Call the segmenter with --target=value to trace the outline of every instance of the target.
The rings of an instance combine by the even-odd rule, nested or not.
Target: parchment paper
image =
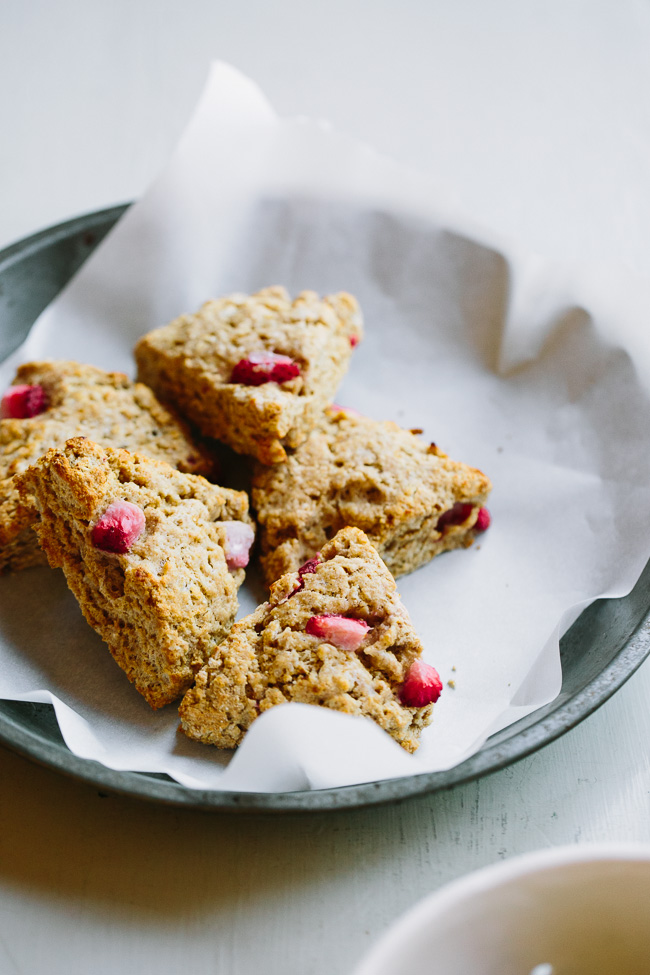
[[[629,592],[650,553],[650,358],[645,336],[650,300],[644,285],[602,268],[562,267],[522,254],[512,242],[499,240],[447,209],[428,180],[311,120],[279,120],[257,88],[232,68],[217,63],[188,128],[164,173],[98,248],[64,292],[42,315],[25,343],[0,369],[1,386],[9,385],[17,363],[37,358],[71,358],[135,374],[131,350],[139,335],[220,294],[283,283],[291,290],[353,291],[365,312],[366,334],[336,399],[370,416],[420,428],[452,457],[482,469],[493,479],[492,527],[471,550],[448,553],[398,582],[430,661],[447,683],[417,756],[409,756],[371,722],[300,704],[275,708],[256,721],[236,755],[187,741],[179,731],[175,706],[153,713],[113,662],[104,644],[86,624],[59,571],[38,568],[0,579],[0,697],[53,703],[65,741],[73,752],[116,769],[165,772],[188,787],[272,791],[331,787],[449,768],[477,751],[488,735],[554,699],[561,685],[558,638],[595,597]],[[265,597],[254,570],[241,593],[241,617]]]

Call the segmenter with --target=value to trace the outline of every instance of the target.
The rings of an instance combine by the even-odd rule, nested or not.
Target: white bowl
[[[635,845],[599,845],[557,848],[528,855],[494,865],[449,884],[414,907],[389,930],[354,971],[354,975],[556,975],[650,975],[650,847]]]

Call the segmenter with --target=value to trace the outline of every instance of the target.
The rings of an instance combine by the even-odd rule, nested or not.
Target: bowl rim
[[[427,924],[431,924],[442,915],[453,911],[462,903],[505,886],[523,877],[553,872],[568,866],[587,863],[622,862],[646,865],[650,873],[650,843],[630,841],[584,843],[580,845],[566,845],[533,851],[485,866],[448,882],[435,891],[426,895],[405,911],[371,948],[352,971],[352,975],[382,975],[381,963]]]

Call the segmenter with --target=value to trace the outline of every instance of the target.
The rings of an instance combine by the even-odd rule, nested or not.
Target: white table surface
[[[280,114],[314,115],[435,176],[441,192],[481,222],[551,256],[622,263],[647,276],[650,244],[650,2],[636,0],[434,0],[330,0],[326,3],[196,0],[5,0],[0,10],[0,246],[69,216],[137,197],[164,163],[199,93],[211,58],[226,59],[259,81]],[[646,663],[606,705],[563,738],[512,768],[448,792],[389,807],[327,815],[250,817],[192,813],[104,795],[0,749],[0,973],[8,973],[225,973],[229,975],[345,975],[390,922],[427,892],[486,864],[545,846],[608,840],[650,841],[650,663]]]

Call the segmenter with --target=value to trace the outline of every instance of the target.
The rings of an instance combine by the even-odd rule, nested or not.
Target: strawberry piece
[[[441,515],[436,525],[436,530],[442,532],[447,527],[460,525],[468,519],[472,512],[474,506],[468,503],[456,502],[452,507]]]
[[[299,578],[293,591],[285,598],[289,598],[304,588],[304,575],[315,573],[321,562],[321,556],[318,551],[314,557],[308,560],[297,570]]]
[[[48,406],[48,397],[43,387],[39,385],[29,385],[23,384],[10,387],[2,398],[0,405],[0,418],[31,418],[45,411]]]
[[[287,356],[270,352],[263,351],[253,353],[238,362],[234,367],[229,382],[252,386],[256,386],[271,382],[284,383],[300,375],[300,367],[294,360]]]
[[[435,668],[421,660],[416,660],[411,665],[399,692],[400,701],[406,707],[424,707],[437,701],[442,691],[442,681]]]
[[[479,510],[476,522],[474,526],[475,531],[480,532],[486,531],[491,526],[491,516],[489,510],[484,507]]]
[[[336,403],[332,403],[329,408],[329,412],[338,413],[342,413],[347,416],[360,417],[362,414],[354,408],[342,406]]]
[[[227,564],[230,569],[243,568],[249,564],[250,549],[254,540],[254,532],[250,525],[240,521],[221,522],[226,532],[226,539],[225,552]]]
[[[307,561],[297,570],[301,580],[304,575],[315,573],[321,562],[321,555],[318,551],[315,556]]]
[[[349,339],[349,342],[352,349],[353,349],[358,345],[360,340],[357,336],[353,335],[351,335]]]
[[[350,618],[337,614],[325,614],[318,616],[313,616],[308,620],[304,632],[326,640],[341,649],[353,651],[358,649],[363,642],[369,629],[368,624],[364,621]]]
[[[126,553],[141,534],[145,526],[145,515],[141,508],[137,505],[127,501],[119,500],[111,504],[93,527],[91,534],[91,538],[94,545],[101,550],[121,554]]]

